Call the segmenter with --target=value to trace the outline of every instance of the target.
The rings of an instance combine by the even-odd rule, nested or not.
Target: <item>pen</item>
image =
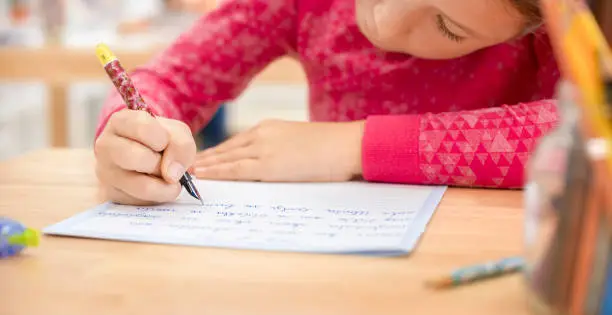
[[[426,282],[426,286],[437,289],[444,289],[495,277],[513,273],[522,270],[525,264],[523,257],[510,257],[499,260],[476,265],[469,266],[458,269],[448,275],[437,278]]]
[[[7,218],[0,217],[0,258],[5,258],[19,254],[27,247],[33,247],[38,246],[39,240],[39,233],[33,229],[27,228],[18,222]]]
[[[128,108],[132,110],[142,110],[146,111],[153,116],[156,116],[148,107],[134,85],[131,79],[115,55],[111,51],[109,47],[104,44],[100,44],[96,46],[96,53],[108,76],[123,99]],[[180,183],[191,196],[199,200],[203,206],[203,201],[196,187],[193,182],[191,175],[186,171],[180,180]]]

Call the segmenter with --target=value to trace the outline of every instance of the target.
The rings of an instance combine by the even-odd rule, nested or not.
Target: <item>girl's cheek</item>
[[[399,1],[382,1],[375,5],[373,9],[373,17],[374,21],[377,31],[378,35],[383,38],[390,38],[395,36],[402,31],[403,24],[403,20],[404,12],[400,11],[403,8],[400,8],[396,5],[393,4]]]

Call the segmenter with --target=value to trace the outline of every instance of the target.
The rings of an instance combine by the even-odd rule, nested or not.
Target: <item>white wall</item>
[[[305,121],[307,119],[306,86],[298,84],[253,84],[236,100],[226,105],[227,109],[226,121],[228,129],[231,133],[239,132],[248,128],[267,118],[274,118]],[[105,83],[78,83],[71,88],[69,96],[69,144],[73,147],[89,147],[93,140],[96,125],[100,108],[110,86]]]
[[[14,157],[28,151],[49,147],[48,134],[49,128],[46,101],[46,89],[42,84],[20,83],[13,84],[4,84],[0,85],[0,160]]]
[[[32,150],[40,149],[49,147],[49,124],[46,89],[42,84],[30,83],[0,84],[0,160],[16,156]],[[237,100],[227,105],[226,123],[230,132],[235,133],[246,129],[267,118],[274,118],[303,121],[307,119],[306,87],[302,85],[279,84],[275,85],[267,84],[254,84]],[[69,127],[68,143],[71,148],[84,148],[91,147],[100,108],[109,88],[108,83],[74,83],[69,92],[68,117]]]

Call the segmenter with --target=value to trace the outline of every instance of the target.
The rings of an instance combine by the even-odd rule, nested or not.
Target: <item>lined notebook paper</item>
[[[244,249],[322,253],[377,255],[398,255],[410,253],[416,245],[432,216],[447,187],[378,184],[359,182],[337,183],[261,183],[206,181],[195,181],[205,202],[205,207],[184,192],[176,202],[152,207],[137,207],[106,203],[62,221],[43,230],[45,234],[126,241]]]

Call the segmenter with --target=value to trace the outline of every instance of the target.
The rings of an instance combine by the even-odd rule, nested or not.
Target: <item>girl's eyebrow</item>
[[[443,13],[441,13],[444,18],[445,19],[449,22],[453,24],[464,31],[466,33],[470,35],[475,36],[477,35],[477,32],[457,22],[451,18],[447,15]]]

